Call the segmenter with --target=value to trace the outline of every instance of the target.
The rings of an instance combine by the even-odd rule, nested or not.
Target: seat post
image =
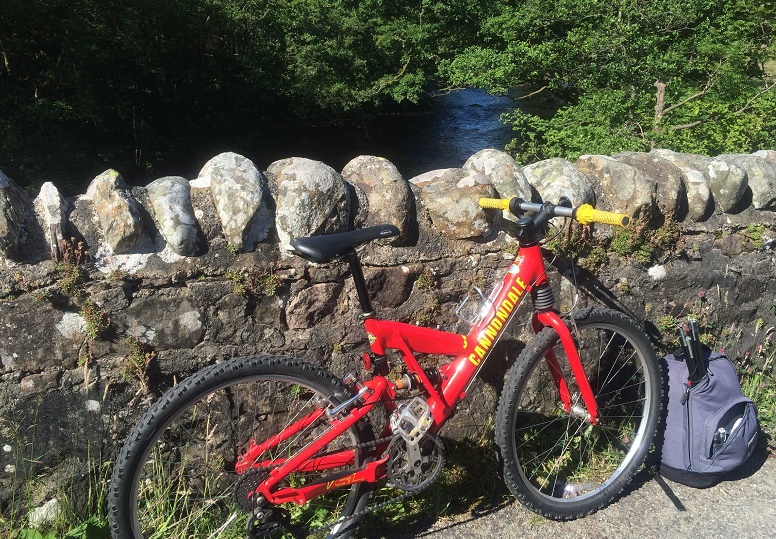
[[[368,294],[367,288],[361,265],[360,260],[355,250],[351,250],[344,258],[347,260],[357,293],[363,318],[371,318],[375,316],[375,312]]]

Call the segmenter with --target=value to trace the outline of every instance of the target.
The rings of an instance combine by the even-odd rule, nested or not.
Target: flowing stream
[[[515,101],[505,96],[493,96],[482,90],[466,89],[432,97],[430,108],[423,113],[387,115],[380,116],[365,131],[333,127],[319,128],[281,135],[262,143],[254,152],[246,153],[262,170],[276,159],[295,156],[319,160],[340,171],[349,160],[359,155],[374,155],[387,158],[395,165],[406,179],[430,170],[459,167],[472,155],[481,149],[490,148],[502,150],[513,137],[511,128],[501,122],[500,116],[516,107]]]

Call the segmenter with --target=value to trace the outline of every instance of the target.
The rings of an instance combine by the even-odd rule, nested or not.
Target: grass
[[[758,320],[755,329],[756,342],[753,348],[745,353],[737,362],[737,368],[743,393],[754,401],[757,408],[758,420],[768,443],[772,443],[776,434],[776,370],[773,365],[776,361],[776,327],[764,328],[762,320]]]
[[[54,496],[46,496],[45,502],[52,498],[58,501],[58,512],[51,522],[42,523],[39,530],[30,527],[29,517],[31,510],[43,504],[37,491],[40,484],[40,478],[46,475],[46,471],[37,469],[36,464],[43,457],[36,452],[34,444],[30,444],[22,451],[17,451],[16,462],[15,483],[23,476],[24,480],[14,492],[10,504],[0,516],[0,536],[9,539],[109,539],[109,535],[106,516],[106,503],[108,479],[111,471],[111,463],[103,459],[101,455],[94,455],[91,451],[91,444],[87,446],[86,462],[89,468],[85,478],[85,484],[79,483],[77,492],[75,478],[81,475],[80,470],[72,470],[73,481],[59,486]],[[24,444],[24,440],[17,434],[15,446],[21,448]]]
[[[488,431],[478,439],[466,439],[460,440],[444,439],[445,461],[440,477],[428,488],[417,495],[405,499],[368,515],[362,524],[361,534],[367,537],[378,534],[384,526],[401,527],[423,527],[440,518],[453,518],[492,511],[508,503],[513,499],[501,479],[501,467],[496,456],[496,450],[492,431]],[[385,488],[379,491],[372,504],[400,495],[402,490]]]

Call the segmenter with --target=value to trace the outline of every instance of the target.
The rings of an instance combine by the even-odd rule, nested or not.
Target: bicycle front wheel
[[[204,369],[170,390],[145,414],[121,450],[113,472],[109,495],[109,517],[112,536],[117,539],[245,538],[249,516],[262,502],[251,497],[251,493],[267,477],[272,466],[237,473],[234,467],[253,439],[260,444],[320,408],[341,403],[350,393],[341,381],[323,369],[301,362],[279,357],[252,357],[233,360]],[[358,514],[368,503],[372,485],[359,483],[346,487],[333,489],[303,505],[292,503],[264,508],[264,513],[272,515],[257,535],[275,526],[280,536],[349,537],[355,532],[359,519]],[[325,479],[333,474],[338,478],[351,473],[362,465],[374,437],[368,424],[364,421],[345,431],[318,453],[322,454],[353,448],[354,461],[324,472],[308,471],[289,475],[280,485],[296,487]],[[332,424],[323,416],[258,457],[263,464],[292,456],[327,430]]]
[[[575,315],[569,326],[575,338],[579,355],[596,399],[600,422],[593,426],[580,411],[585,407],[556,331],[545,327],[526,347],[509,373],[499,405],[497,425],[497,440],[504,463],[505,480],[512,493],[528,508],[549,518],[560,520],[574,519],[598,510],[612,501],[632,479],[648,452],[658,423],[662,390],[657,359],[648,338],[631,319],[616,311],[605,309],[591,309]],[[569,414],[562,405],[559,389],[545,358],[550,351],[554,352],[576,409]]]

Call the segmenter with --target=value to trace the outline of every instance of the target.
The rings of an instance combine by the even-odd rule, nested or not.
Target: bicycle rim
[[[245,538],[250,502],[236,503],[235,488],[243,495],[251,491],[268,472],[259,470],[238,475],[234,470],[237,457],[243,453],[252,439],[262,442],[319,407],[338,402],[324,391],[317,381],[295,376],[266,374],[244,378],[221,384],[189,402],[168,419],[149,443],[131,482],[130,511],[131,526],[134,538]],[[315,529],[350,515],[356,510],[366,485],[358,484],[346,489],[335,489],[301,506],[291,503],[280,506],[290,520],[289,533],[279,537],[304,535],[326,537],[330,530],[314,533]],[[330,426],[322,419],[260,456],[262,462],[291,456],[316,438]],[[323,452],[356,447],[361,441],[356,428],[351,428],[330,443]],[[319,472],[290,474],[280,486],[298,486],[320,480],[324,475]],[[326,470],[325,475],[355,470],[362,462],[361,450],[356,450],[355,462],[345,468]]]
[[[656,425],[659,408],[659,378],[651,347],[645,338],[622,326],[619,320],[603,314],[594,321],[579,321],[574,331],[579,353],[597,402],[600,424],[593,426],[584,416],[584,404],[556,333],[548,329],[538,336],[538,345],[519,378],[510,420],[512,435],[509,445],[516,466],[519,497],[530,506],[554,518],[574,518],[593,511],[610,502],[630,480],[648,451]],[[555,352],[577,413],[569,413],[562,407],[558,389],[544,356],[551,349]]]

